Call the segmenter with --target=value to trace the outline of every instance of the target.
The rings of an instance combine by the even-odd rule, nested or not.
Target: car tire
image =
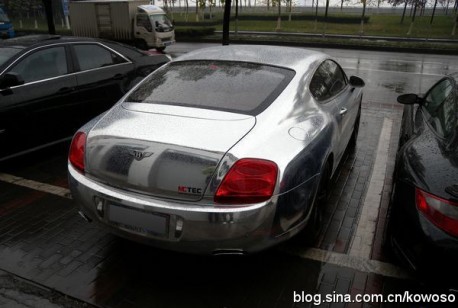
[[[331,172],[332,172],[329,160],[325,165],[323,169],[318,188],[313,205],[309,219],[306,226],[302,231],[303,239],[307,245],[312,245],[316,243],[323,228],[324,215],[326,202],[329,194]]]
[[[361,107],[359,107],[357,117],[355,121],[354,126],[353,132],[350,139],[349,145],[353,147],[355,147],[357,143],[357,139],[359,131],[360,122],[361,114]]]
[[[156,47],[156,49],[158,52],[162,52],[167,48],[165,46],[163,47]]]

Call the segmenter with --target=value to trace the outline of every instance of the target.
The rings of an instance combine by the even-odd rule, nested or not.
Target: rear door
[[[71,70],[67,47],[61,44],[48,47],[38,48],[28,53],[4,72],[16,73],[24,80],[24,84],[0,90],[0,121],[2,125],[0,157],[2,157],[64,138],[73,134],[74,128],[71,109],[75,102],[76,96],[74,91],[76,86],[76,76],[69,74]]]
[[[134,70],[134,64],[126,57],[106,46],[98,43],[81,43],[72,45],[73,58],[75,62],[78,73],[76,75],[79,107],[74,116],[79,118],[82,123],[88,120],[110,108],[128,91]]]

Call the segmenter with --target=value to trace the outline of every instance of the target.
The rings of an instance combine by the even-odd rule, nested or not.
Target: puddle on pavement
[[[404,61],[400,62],[396,61],[383,61],[378,63],[378,69],[386,71],[405,72],[409,73],[416,72],[420,72],[421,70],[421,66],[413,62],[408,62]]]
[[[391,90],[391,91],[396,93],[401,94],[405,93],[406,83],[407,82],[399,82],[397,83],[383,83],[382,86],[387,89]]]

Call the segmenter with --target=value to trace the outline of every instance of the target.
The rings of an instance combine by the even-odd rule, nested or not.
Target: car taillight
[[[84,161],[85,148],[86,140],[86,134],[82,132],[77,132],[73,138],[73,139],[71,143],[69,154],[69,160],[72,165],[78,170],[84,173],[85,166]]]
[[[425,192],[417,188],[416,189],[416,203],[418,210],[424,214],[428,219],[438,227],[448,233],[454,236],[458,237],[458,203],[453,202],[446,200]]]
[[[214,201],[220,204],[246,204],[262,202],[271,198],[274,191],[277,179],[278,168],[276,164],[270,161],[258,159],[247,158],[238,160],[230,169],[222,181],[215,194]]]

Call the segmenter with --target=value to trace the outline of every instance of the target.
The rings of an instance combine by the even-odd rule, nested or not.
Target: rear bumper
[[[176,43],[175,39],[175,35],[173,31],[171,32],[163,32],[165,33],[157,32],[156,35],[156,40],[154,43],[154,47],[166,47]]]
[[[204,254],[243,253],[251,253],[267,248],[291,235],[287,232],[281,236],[272,236],[272,230],[276,208],[275,198],[267,202],[240,208],[218,208],[192,203],[179,202],[165,199],[157,199],[111,187],[92,180],[81,174],[69,164],[69,183],[73,198],[80,207],[82,212],[93,221],[99,223],[116,235],[139,242],[162,248],[184,252]],[[142,219],[146,216],[151,218],[151,229],[128,225],[132,220],[125,218],[130,221],[127,225],[113,221],[113,213],[122,207],[121,213]]]

